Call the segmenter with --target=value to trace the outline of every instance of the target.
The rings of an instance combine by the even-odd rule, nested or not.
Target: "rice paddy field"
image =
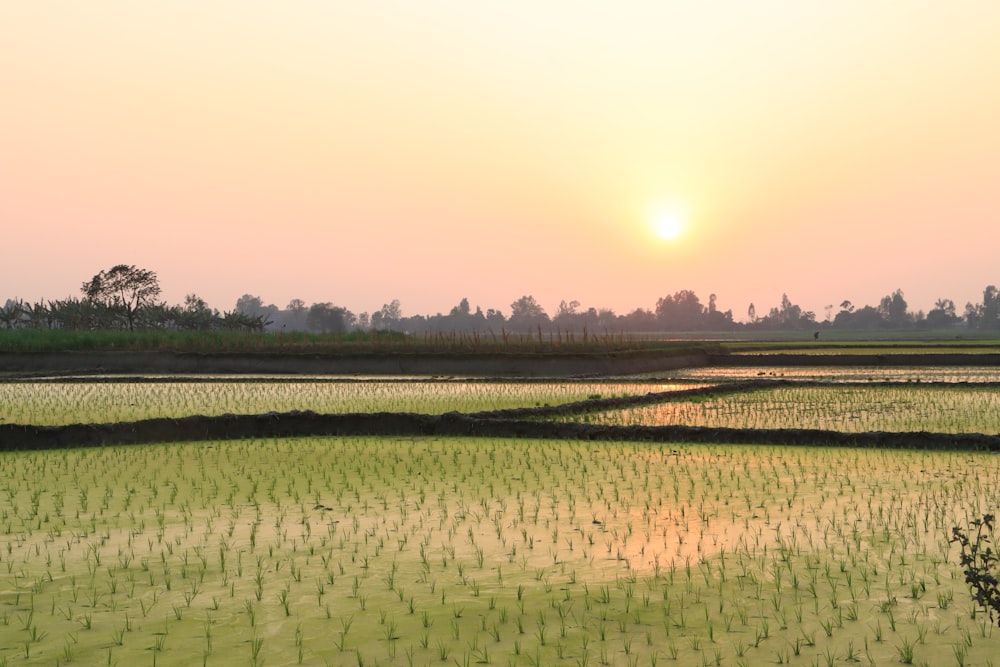
[[[998,508],[1000,459],[984,452],[671,444],[482,438],[319,436],[0,453],[0,665],[578,665],[1000,665],[1000,632],[971,601],[950,532]],[[572,382],[341,382],[337,381],[41,382],[0,382],[0,415],[6,423],[98,423],[167,416],[296,410],[343,411],[473,412],[671,391],[739,379],[690,373],[664,379]],[[976,380],[920,377],[875,387],[852,381],[771,388],[604,412],[584,412],[577,418],[632,423],[740,423],[740,427],[911,430],[997,433],[995,389]],[[958,376],[989,378],[991,369],[935,369]]]
[[[769,367],[765,369],[752,367],[698,367],[663,373],[656,375],[677,380],[711,382],[731,381],[761,378],[776,378],[830,382],[889,382],[912,383],[940,382],[959,383],[981,383],[1000,382],[1000,368],[992,366],[985,367],[911,366],[902,367],[870,366],[855,367],[812,365],[806,366],[785,366]]]
[[[678,424],[714,428],[762,429],[817,429],[847,432],[884,431],[1000,434],[1000,391],[994,386],[956,385],[885,385],[797,386],[793,384],[748,392],[680,400],[596,413],[586,413],[574,418],[592,423],[626,426],[636,424],[654,426]]]
[[[125,382],[80,379],[74,380],[0,383],[0,422],[23,424],[54,425],[76,423],[106,423],[165,417],[177,418],[192,415],[252,414],[306,410],[322,413],[412,412],[426,414],[439,414],[452,411],[474,412],[570,403],[589,399],[630,396],[704,386],[705,383],[678,381],[555,382],[431,381],[409,379],[360,381],[328,378],[311,380],[270,378],[266,381],[236,381],[214,378],[157,380],[148,378]]]

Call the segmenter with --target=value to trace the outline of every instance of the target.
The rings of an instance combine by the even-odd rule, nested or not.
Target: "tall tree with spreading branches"
[[[127,324],[130,331],[134,331],[137,316],[143,309],[154,305],[161,291],[156,273],[152,271],[138,268],[133,265],[119,264],[106,271],[101,271],[89,281],[83,283],[81,291],[88,300],[112,314],[123,318]]]

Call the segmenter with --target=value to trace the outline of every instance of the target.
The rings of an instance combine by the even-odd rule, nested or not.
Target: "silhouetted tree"
[[[412,332],[491,332],[495,339],[503,331],[593,332],[594,336],[609,332],[729,330],[743,326],[732,321],[732,312],[719,310],[717,294],[711,294],[705,307],[693,291],[685,289],[657,300],[655,312],[640,307],[621,317],[610,309],[590,307],[583,311],[578,300],[563,300],[551,320],[534,296],[524,296],[512,303],[509,320],[497,309],[472,308],[466,296],[446,314],[403,316],[399,300],[392,301],[370,316],[366,313],[357,316],[330,303],[319,304],[308,322],[309,310],[301,299],[292,299],[285,310],[264,303],[259,296],[245,294],[238,299],[234,312],[220,314],[193,293],[186,296],[184,304],[172,307],[156,301],[159,291],[155,273],[120,264],[83,284],[84,300],[74,298],[30,304],[11,298],[0,309],[0,328],[26,327],[94,329],[109,328],[228,328],[261,331],[271,329],[338,331],[353,328],[385,329]],[[927,314],[909,311],[901,288],[882,298],[877,305],[858,308],[849,300],[842,301],[833,321],[829,322],[833,305],[826,306],[827,315],[823,325],[845,328],[867,328],[908,326],[945,327],[962,321],[952,300],[941,298]],[[793,303],[784,293],[780,304],[761,319],[753,303],[749,303],[747,328],[790,329],[815,328],[815,314]],[[970,326],[1000,328],[1000,292],[994,284],[985,287],[982,304],[967,303],[964,315]],[[335,309],[344,319],[330,320]]]
[[[452,308],[447,316],[440,314],[430,317],[424,318],[420,321],[415,321],[410,318],[406,321],[407,330],[417,333],[423,331],[447,332],[451,333],[460,332],[478,332],[486,329],[486,318],[481,308],[477,306],[473,313],[468,298],[462,298],[458,304]]]
[[[162,302],[149,305],[141,309],[136,315],[136,327],[143,329],[161,329],[176,328],[183,316],[183,309],[179,306],[170,306]],[[207,328],[211,326],[211,322],[209,321],[196,328]]]
[[[488,308],[485,315],[486,325],[495,332],[499,332],[506,323],[506,318],[500,310],[491,308]]]
[[[508,322],[513,328],[522,329],[529,329],[549,323],[549,319],[543,307],[537,302],[533,296],[527,295],[520,298],[511,304],[511,309],[512,313]]]
[[[273,316],[278,312],[278,308],[273,304],[264,305],[263,301],[261,297],[248,294],[244,294],[236,302],[235,312],[245,315],[252,319],[258,317],[266,328],[272,321]]]
[[[929,311],[924,320],[924,324],[929,327],[944,327],[951,326],[959,321],[954,302],[950,299],[940,298],[935,303],[935,308]]]
[[[658,299],[655,310],[660,326],[665,330],[696,330],[702,328],[704,309],[695,293],[690,290],[682,290],[670,295]]]
[[[554,320],[565,317],[570,317],[577,314],[580,303],[578,300],[573,300],[569,302],[562,300],[559,305]]]
[[[889,326],[898,327],[905,325],[908,321],[907,312],[907,304],[903,296],[902,290],[898,289],[890,295],[883,296],[878,309],[879,313]]]
[[[869,305],[856,309],[851,315],[850,325],[854,328],[867,329],[873,329],[883,327],[887,324],[879,309]]]
[[[796,322],[801,318],[801,308],[791,302],[787,294],[783,293],[779,315],[782,322],[788,324]]]
[[[471,309],[468,299],[463,297],[458,305],[452,308],[449,316],[455,317],[459,317],[465,315],[470,315]]]
[[[533,296],[528,295],[522,297],[511,304],[512,318],[534,318],[546,315],[543,307],[537,302]]]
[[[622,321],[622,325],[625,330],[632,331],[654,331],[657,327],[657,318],[655,313],[649,310],[641,308],[638,308],[623,316]]]
[[[3,328],[12,329],[20,325],[25,314],[25,307],[23,302],[19,299],[8,299],[2,308],[0,306],[0,322],[3,326]]]
[[[221,328],[232,330],[238,330],[254,332],[263,332],[267,325],[263,315],[250,315],[237,310],[224,312],[219,320]]]
[[[398,330],[400,321],[402,317],[401,303],[397,298],[387,304],[383,304],[381,310],[376,312],[371,315],[371,328],[378,330]]]
[[[345,333],[353,323],[354,317],[348,310],[330,303],[314,303],[308,310],[306,317],[306,325],[309,330],[324,333]]]
[[[43,299],[31,304],[27,303],[23,304],[26,320],[26,326],[38,329],[48,329],[54,327],[54,321],[50,307]]]
[[[709,296],[709,304],[707,310],[704,314],[704,324],[706,329],[711,330],[726,330],[732,327],[733,321],[732,310],[721,312],[717,309],[717,297],[714,293]]]
[[[119,264],[106,271],[101,271],[89,281],[83,283],[81,290],[87,300],[113,315],[123,317],[130,331],[134,331],[137,315],[144,308],[154,304],[161,291],[155,272],[130,265]]]
[[[192,293],[185,296],[185,304],[175,310],[174,319],[177,326],[184,329],[197,329],[204,330],[214,328],[219,324],[218,320],[219,316],[218,312],[210,308],[203,299]]]
[[[65,299],[49,301],[47,308],[52,328],[62,328],[80,330],[86,330],[98,328],[98,307],[88,300],[69,297]]]
[[[760,327],[771,329],[796,329],[815,326],[815,314],[811,311],[803,311],[800,306],[793,303],[787,295],[783,293],[780,307],[772,307],[766,316],[757,322]]]
[[[285,309],[277,311],[271,318],[269,329],[277,331],[299,331],[308,330],[307,321],[308,309],[304,301],[297,298],[290,300]]]
[[[583,313],[577,312],[581,302],[575,300],[567,301],[561,300],[556,313],[551,319],[552,323],[561,331],[566,331],[577,330],[582,331],[589,326],[593,326],[591,320],[596,318],[596,310],[590,309],[594,313]]]
[[[984,290],[983,300],[982,304],[977,305],[969,304],[966,309],[967,318],[971,325],[986,328],[996,328],[1000,327],[1000,292],[995,285],[988,285]]]

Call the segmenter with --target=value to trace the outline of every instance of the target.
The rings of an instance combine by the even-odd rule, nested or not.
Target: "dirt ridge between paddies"
[[[661,371],[706,365],[708,356],[705,352],[689,349],[675,351],[639,350],[596,353],[539,353],[431,354],[427,353],[345,354],[297,354],[277,353],[247,354],[212,354],[161,352],[105,352],[0,353],[0,372],[29,376],[70,372],[92,374],[125,373],[235,374],[370,375],[447,375],[523,377],[601,375],[623,375]]]
[[[758,444],[905,449],[938,449],[1000,452],[1000,435],[915,432],[870,432],[854,433],[809,429],[746,429],[681,426],[613,426],[560,422],[487,418],[457,413],[427,415],[408,413],[323,414],[294,412],[251,415],[194,416],[176,419],[166,418],[107,424],[77,424],[61,426],[0,425],[0,451],[13,451],[258,438],[281,438],[307,436],[413,436],[526,438],[589,441],[633,441],[671,443]]]

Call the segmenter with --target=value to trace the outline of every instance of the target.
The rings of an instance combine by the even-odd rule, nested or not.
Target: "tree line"
[[[33,302],[9,298],[0,310],[0,328],[32,328],[89,330],[181,329],[186,330],[301,331],[324,333],[346,333],[352,331],[391,331],[412,333],[560,331],[599,335],[609,332],[682,332],[751,330],[890,329],[958,327],[1000,329],[1000,290],[991,284],[984,289],[982,303],[968,303],[960,315],[953,300],[940,298],[929,312],[910,310],[901,289],[883,297],[878,305],[857,306],[845,299],[838,307],[827,306],[824,320],[818,321],[815,313],[800,308],[784,293],[780,303],[761,315],[751,302],[745,323],[735,321],[731,310],[719,310],[715,293],[704,303],[692,290],[681,290],[658,299],[653,309],[638,308],[626,314],[616,314],[612,309],[583,308],[578,300],[562,301],[551,316],[530,294],[511,302],[509,316],[496,309],[473,308],[465,297],[446,314],[404,316],[399,300],[392,300],[376,311],[356,314],[331,302],[307,304],[300,299],[292,299],[284,309],[264,302],[260,297],[244,293],[229,312],[216,310],[195,294],[187,294],[183,304],[169,305],[160,299],[161,290],[156,272],[123,263],[98,273],[80,286],[81,297]]]

